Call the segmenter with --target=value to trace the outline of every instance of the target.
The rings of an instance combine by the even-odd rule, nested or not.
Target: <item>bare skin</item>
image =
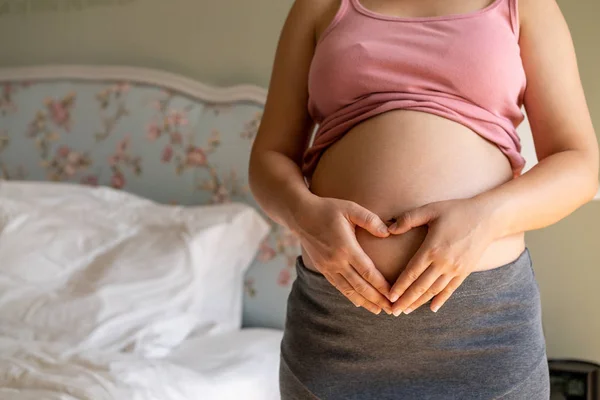
[[[359,124],[324,153],[308,189],[300,173],[299,164],[314,125],[307,112],[307,78],[315,44],[339,7],[339,0],[296,0],[284,27],[277,51],[267,103],[250,161],[250,186],[255,197],[270,218],[294,231],[301,239],[303,260],[308,267],[320,272],[353,303],[378,314],[382,309],[389,313],[410,312],[430,300],[432,310],[437,311],[471,272],[499,267],[515,259],[524,249],[524,232],[545,227],[560,220],[591,199],[598,188],[598,146],[582,89],[570,34],[555,0],[520,0],[521,50],[528,81],[525,103],[540,163],[521,177],[513,180],[508,160],[496,147],[462,125],[429,114],[399,110],[389,112]],[[471,12],[486,7],[491,0],[360,0],[363,6],[377,13],[400,16],[429,16]],[[389,224],[387,232],[378,231]]]
[[[352,200],[374,212],[390,225],[396,217],[409,210],[436,201],[471,197],[504,183],[512,178],[512,172],[507,159],[496,147],[462,125],[430,114],[410,111],[392,111],[366,121],[350,131],[324,153],[313,176],[310,189],[319,196]],[[356,233],[359,243],[388,281],[394,282],[425,239],[427,227],[418,227],[402,235],[392,235],[387,238],[378,238],[359,228]],[[474,270],[481,270],[494,268],[516,259],[524,249],[524,234],[520,233],[509,237],[500,239],[491,244]],[[303,252],[303,259],[308,268],[316,269],[307,254]],[[353,179],[338,179],[348,175]]]

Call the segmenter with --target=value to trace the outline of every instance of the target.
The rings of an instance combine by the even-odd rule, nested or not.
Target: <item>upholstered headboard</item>
[[[48,66],[29,68],[0,69],[0,175],[2,179],[67,181],[93,185],[107,185],[124,190],[164,203],[175,203],[185,205],[240,201],[256,205],[248,189],[247,176],[250,149],[257,130],[266,96],[265,89],[248,85],[225,88],[215,88],[174,74],[146,69],[123,67]],[[272,231],[247,274],[244,307],[244,322],[246,326],[282,327],[287,295],[294,276],[294,259],[299,253],[298,243],[289,232],[273,223]]]

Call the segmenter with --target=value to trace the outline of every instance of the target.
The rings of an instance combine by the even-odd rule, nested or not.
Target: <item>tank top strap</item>
[[[359,2],[360,1],[352,0],[348,0],[349,4],[350,2],[354,11],[358,11],[360,10],[362,6]]]
[[[511,24],[514,33],[517,38],[519,37],[520,33],[520,26],[519,9],[518,0],[508,0],[508,4]]]
[[[496,0],[495,2],[497,6],[494,11],[496,13],[500,13],[501,17],[505,20],[510,27],[514,35],[518,38],[520,29],[518,7],[518,0]]]
[[[350,8],[350,2],[353,0],[340,0],[338,10],[329,24],[321,34],[319,39],[317,45],[337,26],[347,13]]]

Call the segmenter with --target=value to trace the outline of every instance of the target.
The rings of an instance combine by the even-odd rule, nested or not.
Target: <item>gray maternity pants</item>
[[[385,314],[375,315],[362,308],[356,308],[320,274],[306,268],[299,256],[296,261],[297,277],[289,296],[285,332],[281,343],[280,388],[282,400],[337,399],[352,400],[419,400],[423,399],[464,400],[476,399],[549,400],[549,375],[541,317],[540,294],[533,272],[529,250],[527,248],[517,259],[496,269],[472,273],[437,313],[430,311],[428,303],[410,314],[396,317]]]

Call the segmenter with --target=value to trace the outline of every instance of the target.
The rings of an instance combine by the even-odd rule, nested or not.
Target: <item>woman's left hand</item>
[[[474,198],[434,202],[404,213],[388,228],[391,234],[399,235],[419,226],[428,225],[428,231],[425,239],[391,289],[389,298],[393,305],[393,312],[397,317],[402,312],[408,314],[433,298],[430,307],[435,313],[450,298],[453,293],[476,267],[486,249],[494,241],[494,234],[489,212],[484,205]]]

